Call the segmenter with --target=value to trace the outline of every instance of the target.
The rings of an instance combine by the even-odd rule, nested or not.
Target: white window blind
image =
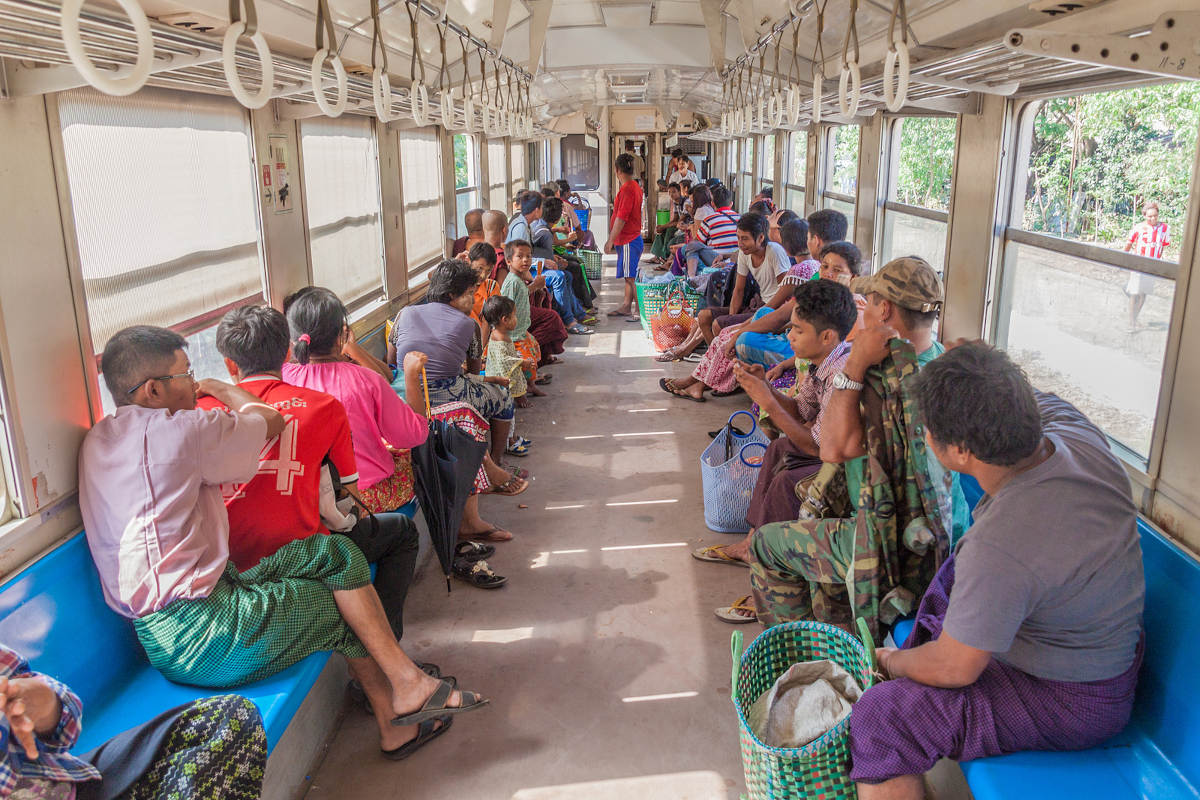
[[[261,251],[249,119],[244,109],[234,100],[146,89],[129,98],[110,97],[88,89],[62,93],[58,101],[68,181],[94,349],[99,352],[112,334],[131,324],[154,324],[192,331],[225,306],[263,294]]]
[[[492,209],[503,210],[507,207],[505,196],[508,191],[507,158],[507,150],[503,139],[491,139],[487,143],[489,192],[487,204]]]
[[[430,261],[441,256],[444,248],[440,146],[435,129],[428,128],[400,132],[400,150],[406,248],[409,274],[413,274]]]
[[[344,116],[337,118],[315,117],[301,121],[301,138],[305,203],[308,222],[314,283],[331,289],[347,303],[383,289],[383,254],[380,214],[381,205],[378,162],[373,120],[361,117]]]
[[[512,173],[510,177],[511,188],[509,193],[511,197],[524,186],[525,180],[525,146],[519,143],[515,143],[510,146],[511,164]],[[507,213],[509,210],[507,203],[500,208]]]

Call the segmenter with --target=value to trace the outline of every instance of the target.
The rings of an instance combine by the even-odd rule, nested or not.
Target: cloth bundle
[[[833,728],[851,713],[851,705],[861,697],[862,691],[855,679],[838,664],[828,659],[794,664],[749,708],[748,723],[760,741],[770,746],[782,748],[800,748],[812,742]]]

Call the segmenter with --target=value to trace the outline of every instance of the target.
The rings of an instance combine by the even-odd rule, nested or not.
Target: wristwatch
[[[840,371],[833,375],[832,384],[835,389],[847,389],[857,391],[863,390],[864,384],[860,382],[850,379],[844,372]]]

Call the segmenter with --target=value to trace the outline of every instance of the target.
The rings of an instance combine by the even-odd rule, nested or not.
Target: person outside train
[[[1144,221],[1134,226],[1131,230],[1124,248],[1124,252],[1134,252],[1138,255],[1161,260],[1165,248],[1171,244],[1168,223],[1159,221],[1159,205],[1152,201],[1145,204],[1143,211]],[[1124,292],[1129,296],[1128,322],[1131,329],[1136,329],[1138,317],[1155,282],[1154,276],[1131,270]]]

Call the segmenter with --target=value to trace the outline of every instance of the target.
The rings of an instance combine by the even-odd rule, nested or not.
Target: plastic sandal
[[[513,443],[508,446],[505,451],[506,454],[519,457],[524,457],[529,455],[529,448],[527,444],[525,445],[517,443]]]
[[[390,724],[397,726],[417,725],[424,721],[446,716],[470,712],[487,705],[490,701],[471,691],[461,690],[461,705],[456,707],[449,707],[445,705],[454,689],[448,682],[442,681],[423,705],[420,710],[393,718]]]
[[[702,396],[697,398],[683,391],[679,390],[671,379],[661,378],[659,381],[659,385],[662,390],[676,397],[700,403],[706,402],[706,398]]]
[[[692,554],[693,558],[702,561],[713,563],[731,564],[748,568],[749,564],[747,562],[734,558],[726,553],[726,545],[714,545],[693,549]]]
[[[450,716],[443,716],[425,720],[420,723],[416,737],[394,750],[380,750],[383,756],[392,760],[402,760],[410,756],[419,749],[444,733],[451,727],[454,719]]]
[[[457,544],[454,549],[455,559],[461,558],[469,562],[473,562],[485,559],[491,557],[496,552],[493,546],[472,541],[465,541]],[[440,672],[433,676],[440,677]]]
[[[509,541],[513,538],[513,534],[503,529],[494,527],[484,531],[466,535],[459,534],[459,541],[503,542]]]
[[[486,560],[469,561],[465,559],[456,559],[452,566],[452,573],[454,577],[480,589],[496,589],[506,584],[507,578],[497,574],[491,569]]]
[[[716,616],[726,622],[733,624],[743,624],[757,621],[756,609],[750,601],[750,595],[737,599],[732,605],[715,609]],[[745,612],[750,612],[748,616]]]
[[[509,480],[499,485],[493,485],[486,493],[495,494],[503,496],[516,496],[526,491],[529,485],[527,481],[514,475]]]
[[[366,715],[373,716],[373,708],[362,686],[357,680],[352,679],[348,682],[347,689],[353,702],[357,704]],[[451,675],[443,675],[437,665],[429,663],[416,662],[416,666],[430,676],[447,682],[454,686],[458,685],[456,677]]]

